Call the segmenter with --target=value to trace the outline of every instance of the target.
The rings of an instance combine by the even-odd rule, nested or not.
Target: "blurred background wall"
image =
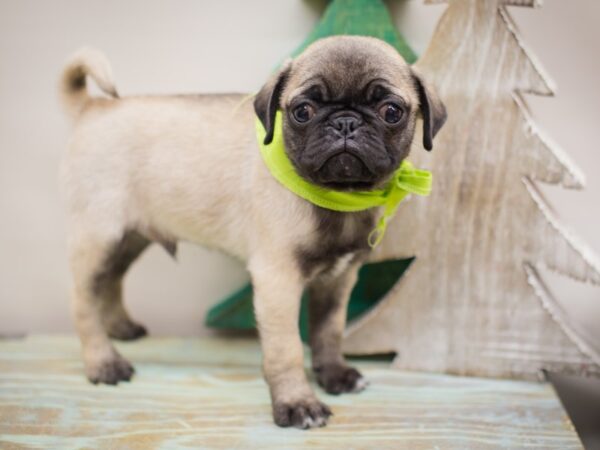
[[[122,95],[206,92],[250,92],[257,91],[273,67],[300,43],[319,18],[326,4],[325,0],[211,0],[54,0],[50,2],[27,0],[0,0],[0,334],[72,331],[68,308],[69,276],[66,260],[64,213],[57,178],[58,166],[70,128],[59,107],[56,92],[57,79],[67,56],[83,44],[98,47],[107,54],[113,66],[118,89]],[[545,193],[568,225],[600,255],[600,89],[596,86],[600,70],[600,2],[596,0],[546,0],[543,9],[511,8],[511,13],[520,27],[524,40],[559,86],[556,98],[527,97],[539,126],[571,156],[588,175],[588,187],[582,192],[543,187]],[[135,318],[148,325],[153,334],[190,335],[208,333],[202,326],[205,309],[244,284],[248,278],[243,266],[230,258],[185,243],[181,245],[177,263],[173,261],[158,247],[152,246],[131,271],[126,284],[126,300]],[[444,5],[424,6],[421,0],[388,0],[388,4],[399,28],[416,51],[422,54]],[[549,275],[550,283],[566,308],[600,340],[600,290]]]

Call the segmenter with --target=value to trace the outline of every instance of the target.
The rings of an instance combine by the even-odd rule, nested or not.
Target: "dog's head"
[[[266,130],[265,144],[272,140],[276,113],[279,108],[283,114],[283,135],[287,154],[300,175],[309,181],[322,186],[339,190],[372,189],[386,181],[408,154],[413,138],[417,116],[421,114],[423,121],[423,146],[430,151],[432,147],[432,139],[446,121],[445,107],[435,92],[403,59],[394,48],[382,41],[373,38],[353,36],[336,36],[317,41],[295,59],[287,61],[271,78],[256,96],[253,107]]]

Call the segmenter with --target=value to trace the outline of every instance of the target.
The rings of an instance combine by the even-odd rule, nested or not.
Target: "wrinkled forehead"
[[[285,96],[290,99],[310,89],[317,89],[321,91],[326,100],[332,101],[348,99],[362,99],[372,84],[383,84],[395,94],[406,98],[409,103],[415,100],[415,93],[410,68],[396,50],[382,42],[365,38],[334,38],[317,42],[293,61]]]

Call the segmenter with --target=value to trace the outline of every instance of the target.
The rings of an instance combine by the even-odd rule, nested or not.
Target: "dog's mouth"
[[[319,183],[331,189],[338,190],[352,190],[367,189],[371,188],[376,180],[373,174],[359,157],[347,151],[342,151],[327,158],[315,175]]]

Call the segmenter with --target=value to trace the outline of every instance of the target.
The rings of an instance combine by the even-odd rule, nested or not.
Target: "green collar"
[[[415,169],[411,163],[405,160],[396,171],[390,181],[384,189],[356,192],[346,192],[331,190],[312,184],[300,176],[296,171],[286,153],[283,140],[281,112],[277,111],[273,139],[269,146],[263,143],[266,132],[260,120],[256,119],[256,127],[257,139],[264,162],[273,176],[288,189],[297,195],[313,204],[326,209],[343,212],[355,212],[377,207],[385,207],[384,213],[375,228],[369,235],[368,242],[371,247],[375,247],[381,242],[389,220],[393,217],[400,202],[410,193],[425,196],[430,194],[432,182],[432,174],[428,171]]]

